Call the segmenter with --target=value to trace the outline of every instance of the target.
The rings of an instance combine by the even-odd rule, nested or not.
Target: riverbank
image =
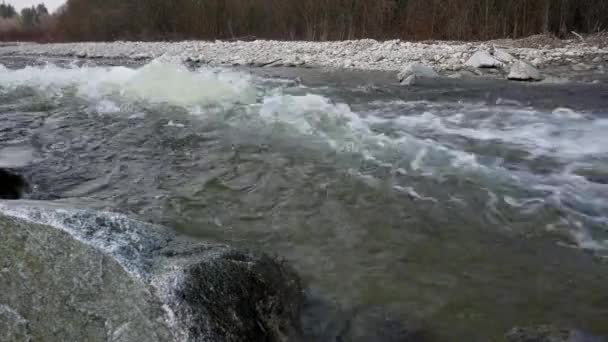
[[[501,69],[508,70],[509,65],[515,61],[523,61],[541,70],[550,81],[574,79],[591,82],[606,78],[608,59],[608,45],[600,38],[581,40],[558,40],[545,36],[537,36],[519,40],[503,40],[480,42],[408,42],[396,40],[380,42],[372,39],[333,42],[271,41],[227,41],[142,42],[73,43],[57,44],[16,43],[0,46],[0,56],[38,56],[71,57],[85,59],[109,58],[114,59],[145,60],[167,57],[195,63],[216,66],[288,67],[315,67],[385,71],[398,72],[410,63],[417,63],[431,67],[444,76],[501,75]],[[468,61],[478,51],[493,53],[499,51],[502,68],[473,68]]]

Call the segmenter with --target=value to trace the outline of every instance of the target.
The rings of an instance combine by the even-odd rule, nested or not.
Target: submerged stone
[[[0,224],[0,258],[2,265],[0,276],[0,340],[9,341],[287,341],[299,331],[301,292],[298,278],[288,267],[268,257],[240,251],[227,246],[208,244],[178,237],[165,228],[136,221],[121,215],[84,210],[30,207],[11,201],[11,205],[1,205]]]
[[[360,307],[356,309],[344,309],[318,293],[308,292],[305,297],[302,309],[302,325],[305,341],[326,342],[423,342],[432,341],[432,336],[417,325],[401,320],[399,316],[384,307],[377,306],[367,307]]]
[[[508,342],[607,342],[605,338],[594,336],[584,331],[568,329],[564,329],[549,325],[544,325],[544,326],[521,328],[513,328],[506,336]]]

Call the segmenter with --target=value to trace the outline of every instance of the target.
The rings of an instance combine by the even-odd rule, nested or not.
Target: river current
[[[294,265],[309,287],[343,306],[383,306],[405,318],[419,320],[447,339],[488,341],[519,324],[564,323],[607,332],[606,259],[608,248],[608,100],[601,90],[580,96],[580,103],[542,101],[525,95],[526,91],[544,93],[525,84],[519,92],[503,97],[500,91],[466,94],[467,88],[434,88],[418,96],[412,89],[344,82],[309,83],[287,77],[268,77],[243,70],[212,68],[191,69],[176,63],[157,60],[137,68],[48,64],[15,68],[0,67],[0,167],[13,169],[26,176],[32,186],[26,197],[33,200],[60,201],[124,213],[172,227],[182,234],[272,253]],[[559,91],[576,85],[559,85]]]

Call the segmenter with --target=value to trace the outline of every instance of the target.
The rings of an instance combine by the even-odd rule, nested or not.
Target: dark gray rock
[[[299,334],[301,295],[299,280],[289,267],[266,256],[239,251],[227,246],[195,242],[175,235],[167,229],[130,219],[122,215],[38,204],[30,202],[13,201],[0,204],[0,289],[0,340],[6,341],[287,341]]]
[[[512,342],[607,342],[605,338],[594,336],[583,331],[578,330],[564,329],[549,325],[521,328],[513,328],[506,336],[507,341]]]
[[[28,183],[25,178],[17,174],[5,169],[0,168],[0,199],[5,199],[12,200],[21,198],[23,194],[29,187]]]

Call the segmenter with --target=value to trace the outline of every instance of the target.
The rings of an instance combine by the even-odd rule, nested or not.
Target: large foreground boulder
[[[83,210],[42,207],[18,202],[0,204],[0,329],[0,341],[260,341],[288,341],[299,332],[299,315],[302,295],[298,278],[288,267],[266,256],[247,253],[226,246],[201,243],[181,238],[164,228],[130,219],[122,215]]]
[[[543,79],[538,69],[522,61],[517,61],[512,65],[509,73],[507,77],[509,80],[522,81],[539,81]]]
[[[562,329],[549,325],[542,326],[521,328],[513,328],[506,336],[508,342],[608,342],[605,338],[598,337],[579,330]]]

